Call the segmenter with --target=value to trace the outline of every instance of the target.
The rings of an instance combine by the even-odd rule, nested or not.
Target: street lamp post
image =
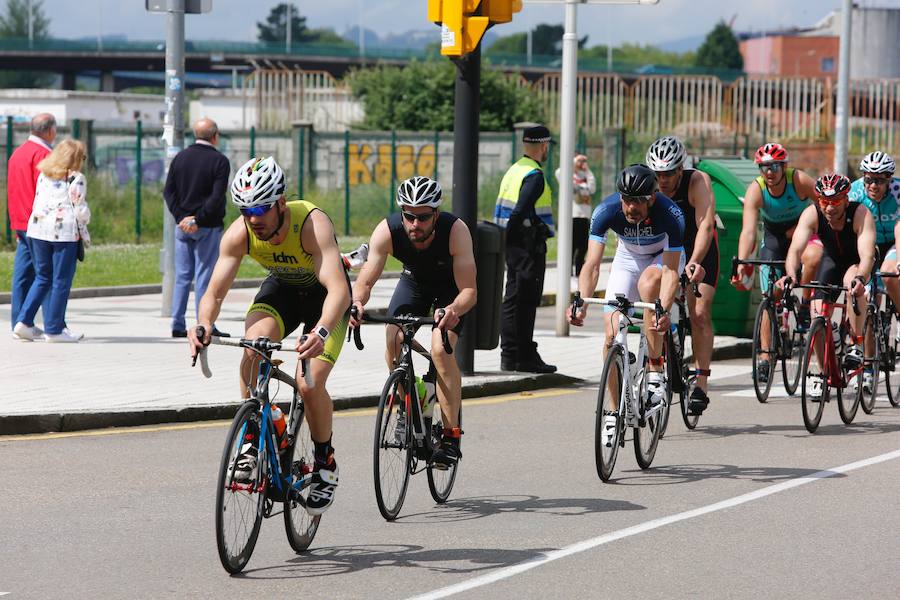
[[[557,253],[556,334],[558,336],[568,336],[569,328],[566,316],[567,303],[571,292],[572,242],[573,160],[575,145],[576,98],[577,76],[577,4],[619,4],[626,5],[635,4],[656,5],[660,0],[525,0],[531,4],[565,4],[565,28],[562,43],[562,57],[560,119],[560,181],[558,202]]]
[[[848,144],[849,96],[851,27],[852,19],[852,0],[843,0],[839,53],[839,63],[836,116],[834,171],[842,174],[847,167]]]

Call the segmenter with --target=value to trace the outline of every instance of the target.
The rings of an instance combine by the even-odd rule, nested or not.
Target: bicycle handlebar
[[[656,303],[638,302],[633,302],[626,298],[624,294],[616,294],[615,299],[611,299],[587,297],[582,297],[580,291],[576,291],[573,300],[573,308],[577,310],[585,304],[596,304],[612,306],[620,310],[626,310],[630,308],[638,308],[646,310],[654,310],[658,317],[664,312],[660,300],[656,300]]]
[[[701,298],[702,294],[700,293],[698,284],[695,282],[691,282],[691,286],[693,294],[697,298]],[[683,288],[687,287],[688,282],[688,277],[686,273],[682,273],[679,279],[680,284]]]
[[[737,269],[740,265],[763,266],[767,266],[776,267],[784,269],[785,267],[785,260],[779,260],[749,259],[740,259],[733,255],[732,262],[732,269],[731,276],[733,279],[737,277]]]
[[[822,284],[815,281],[806,284],[793,284],[793,289],[817,289],[833,293],[837,295],[841,293],[845,292],[850,299],[850,303],[855,315],[859,316],[861,313],[859,307],[857,298],[850,293],[849,289],[839,285],[829,284]]]
[[[890,272],[878,271],[875,275],[882,278],[896,278],[900,277],[900,273],[896,272]]]
[[[221,345],[246,348],[261,354],[266,354],[279,350],[283,351],[296,352],[296,348],[284,348],[281,342],[274,342],[266,337],[262,337],[250,339],[245,338],[235,339],[211,336],[209,345]],[[201,364],[201,371],[206,378],[212,378],[212,373],[208,363],[207,346],[205,346],[193,357],[192,366],[196,366],[198,356]],[[309,359],[300,360],[301,368],[301,375],[310,388],[314,387],[314,381],[309,366]],[[197,326],[197,337],[204,340],[206,332],[204,327]],[[301,344],[306,340],[307,336],[303,335],[300,339]]]
[[[433,318],[429,317],[417,317],[410,315],[400,315],[392,317],[382,317],[366,313],[363,316],[363,322],[396,325],[400,326],[407,325],[417,326],[436,325],[437,321]],[[453,349],[450,344],[448,334],[446,330],[441,330],[442,344],[445,352],[449,355],[453,354]],[[353,336],[356,347],[361,351],[364,347],[361,338],[360,329],[361,328],[357,327],[353,329]],[[355,305],[350,307],[350,314],[352,318],[358,319],[358,311]],[[348,330],[348,341],[350,334]],[[443,311],[443,309],[438,309],[438,311]]]

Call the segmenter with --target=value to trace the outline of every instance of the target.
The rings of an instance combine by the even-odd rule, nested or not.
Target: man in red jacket
[[[31,215],[38,176],[37,164],[49,154],[57,133],[55,116],[48,113],[40,113],[31,120],[31,133],[27,141],[17,148],[10,157],[8,163],[8,209],[11,228],[16,233],[17,247],[14,262],[11,290],[11,327],[14,326],[21,304],[27,295],[35,276],[31,250],[26,240],[27,222]],[[41,334],[40,330],[35,327],[36,333]]]

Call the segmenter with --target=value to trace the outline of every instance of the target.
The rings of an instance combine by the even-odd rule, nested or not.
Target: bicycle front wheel
[[[759,305],[755,320],[752,342],[752,378],[757,400],[761,403],[767,402],[771,388],[776,365],[777,355],[773,350],[777,342],[778,333],[774,319],[774,312],[768,298]],[[768,342],[764,344],[762,339],[764,332],[768,333]],[[765,368],[765,381],[761,381],[762,368]]]
[[[379,402],[374,439],[374,481],[376,500],[380,512],[386,520],[391,521],[397,517],[404,501],[408,486],[412,459],[411,437],[411,427],[406,409],[410,388],[406,371],[393,371],[384,386]]]
[[[825,360],[825,345],[831,342],[831,329],[829,323],[823,317],[817,317],[813,321],[807,336],[807,341],[804,352],[801,382],[801,400],[802,414],[805,427],[811,433],[815,432],[821,420],[825,404],[828,400],[830,392],[828,381],[823,365]]]
[[[862,387],[860,405],[866,414],[872,414],[874,411],[877,394],[881,361],[881,353],[880,326],[877,320],[875,311],[870,309],[867,314],[864,324],[863,332],[864,366],[864,374],[867,372],[871,374],[871,381],[869,389]]]
[[[595,458],[597,474],[604,483],[610,479],[616,460],[619,447],[624,435],[624,376],[623,347],[614,344],[609,350],[603,369],[598,397],[595,424]],[[605,417],[613,417],[615,421],[615,427],[607,436],[604,432],[604,423]]]
[[[240,572],[247,564],[252,554],[258,537],[263,516],[265,497],[264,482],[267,463],[264,456],[259,457],[255,476],[246,482],[237,482],[234,478],[235,467],[245,444],[257,444],[260,431],[258,405],[253,401],[242,404],[232,422],[221,459],[217,483],[215,524],[218,551],[221,562],[226,571],[233,574]]]
[[[636,459],[640,468],[645,470],[649,468],[655,456],[662,430],[663,414],[670,396],[670,384],[666,381],[666,398],[662,407],[651,415],[645,416],[643,425],[636,428],[634,432],[634,450]],[[646,381],[649,371],[646,364],[642,374],[644,380],[640,387],[641,391],[647,390]],[[642,392],[636,401],[642,405],[646,404],[646,397]]]
[[[789,310],[785,332],[780,333],[781,345],[782,374],[785,389],[789,395],[793,396],[797,390],[802,369],[803,339],[802,332],[797,330],[800,324],[796,307],[800,300],[795,298],[793,309]]]
[[[289,494],[284,503],[284,520],[287,537],[290,545],[295,552],[300,553],[305,551],[314,539],[321,519],[321,515],[312,516],[307,513],[305,505],[309,490],[314,463],[313,445],[302,404],[298,403],[296,410],[300,411],[296,417],[296,431],[291,446],[286,450],[290,460],[285,467],[288,474]]]
[[[888,324],[885,328],[886,334],[886,345],[882,352],[883,369],[889,401],[893,407],[900,407],[900,321],[891,302],[888,302],[884,318],[890,319]]]
[[[438,469],[434,467],[433,463],[429,462],[427,466],[427,476],[431,495],[435,502],[440,504],[445,503],[448,499],[455,481],[457,474],[459,465],[458,461],[450,467],[446,469]],[[444,428],[442,415],[439,407],[436,406],[434,417],[430,431],[432,447],[436,448],[440,445]],[[462,428],[461,411],[461,406],[458,416],[459,427]]]
[[[699,421],[700,415],[691,414],[689,409],[690,401],[690,397],[696,384],[696,375],[689,375],[685,377],[685,383],[684,390],[679,393],[680,399],[680,405],[682,418],[685,425],[689,430],[693,430]]]

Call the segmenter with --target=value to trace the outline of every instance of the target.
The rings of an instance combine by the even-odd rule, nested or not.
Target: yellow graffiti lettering
[[[391,184],[391,145],[389,144],[379,144],[377,150],[377,160],[374,166],[373,173],[373,179],[378,185],[387,186]]]
[[[416,164],[416,174],[425,176],[432,177],[434,173],[435,159],[435,148],[433,144],[425,144],[420,148]]]
[[[366,162],[372,154],[372,149],[370,145],[366,144],[349,144],[349,182],[351,186],[371,183],[372,179],[372,175],[369,167]]]

